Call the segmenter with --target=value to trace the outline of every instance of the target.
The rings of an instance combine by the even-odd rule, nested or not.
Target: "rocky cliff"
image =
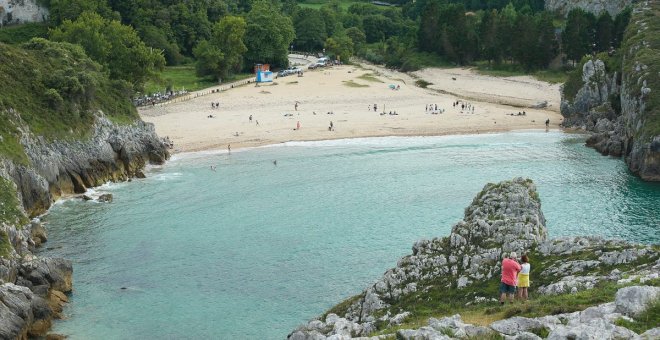
[[[70,261],[62,259],[38,258],[31,254],[35,247],[46,241],[46,231],[37,218],[27,224],[21,214],[8,214],[12,202],[17,203],[19,211],[24,209],[24,215],[33,216],[45,212],[56,199],[64,194],[81,193],[88,188],[110,181],[120,181],[143,176],[142,170],[147,163],[163,163],[168,157],[167,145],[157,136],[152,125],[137,121],[128,125],[114,124],[99,113],[89,137],[79,140],[47,140],[24,129],[20,141],[29,160],[28,164],[22,164],[0,157],[0,180],[9,183],[9,189],[16,193],[15,200],[3,200],[0,213],[0,272],[0,339],[13,339],[44,335],[50,327],[51,320],[60,316],[62,305],[67,299],[66,294],[72,290],[72,266]]]
[[[538,194],[531,180],[519,178],[509,181],[486,185],[465,211],[464,219],[455,224],[449,237],[418,241],[412,246],[412,254],[399,259],[396,267],[386,271],[383,276],[361,293],[339,304],[318,319],[301,326],[289,335],[289,339],[343,339],[381,335],[385,337],[396,334],[397,339],[498,338],[504,337],[538,339],[533,333],[544,333],[555,340],[595,329],[602,338],[638,336],[634,331],[614,324],[621,318],[633,318],[644,312],[647,303],[655,303],[660,294],[660,248],[592,237],[547,239],[547,229]],[[532,268],[532,296],[538,296],[524,305],[500,306],[497,300],[502,256],[511,251],[529,255]],[[631,282],[644,283],[649,287],[636,288],[631,294],[625,286]],[[464,313],[482,325],[470,324],[455,313]],[[643,296],[636,300],[630,295]],[[641,307],[632,312],[633,305]],[[514,315],[527,317],[509,318]]]
[[[5,25],[18,24],[33,22],[43,22],[47,20],[49,13],[45,7],[39,5],[36,0],[0,0],[0,27]]]
[[[660,181],[660,15],[660,3],[656,1],[644,1],[635,7],[629,26],[626,31],[623,47],[623,74],[620,95],[622,113],[625,135],[625,158],[629,168],[643,179],[653,181]]]
[[[657,57],[660,53],[660,20],[658,16],[660,5],[656,2],[645,1],[636,5],[620,51],[614,57],[600,55],[585,61],[582,67],[582,75],[578,86],[567,83],[562,92],[561,112],[565,119],[563,125],[569,127],[577,127],[594,133],[587,141],[587,145],[593,147],[605,155],[623,156],[631,171],[647,181],[660,181],[660,96],[655,89],[660,88],[660,80],[657,75],[660,70],[660,61]],[[571,93],[567,88],[579,87],[576,93]]]
[[[591,13],[598,15],[604,11],[607,11],[613,18],[624,9],[636,1],[630,0],[545,0],[545,9],[551,11],[557,11],[565,15],[575,8],[579,8]]]

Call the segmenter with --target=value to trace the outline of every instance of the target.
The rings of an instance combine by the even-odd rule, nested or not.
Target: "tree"
[[[604,11],[598,18],[596,22],[596,34],[595,39],[596,47],[597,51],[608,51],[610,47],[612,47],[614,42],[613,39],[614,22],[612,18],[607,11]]]
[[[242,17],[230,16],[226,16],[214,25],[213,30],[212,37],[210,41],[205,40],[199,43],[195,48],[193,52],[197,59],[196,70],[199,75],[213,75],[221,79],[241,70],[242,68],[243,54],[248,50],[243,42],[246,30],[246,25],[245,21]]]
[[[479,33],[481,42],[480,46],[481,50],[481,56],[490,62],[492,61],[499,62],[501,59],[501,53],[497,39],[498,31],[498,24],[499,16],[497,10],[486,10],[482,17],[479,29]]]
[[[614,21],[613,44],[614,47],[617,48],[621,45],[626,28],[628,25],[632,12],[630,6],[617,15]]]
[[[353,43],[351,39],[345,34],[337,34],[337,35],[327,38],[324,47],[329,54],[335,56],[338,60],[348,61],[353,54]]]
[[[325,23],[321,15],[320,11],[309,8],[303,8],[295,13],[293,20],[296,34],[295,46],[299,49],[306,51],[318,50],[322,47],[327,37]]]
[[[119,79],[128,81],[137,89],[141,88],[146,80],[155,76],[155,72],[163,68],[165,61],[161,51],[150,49],[142,42],[133,28],[122,24],[118,21],[105,19],[96,13],[85,12],[75,21],[65,20],[61,26],[51,31],[50,36],[51,40],[68,42],[81,45],[88,56],[102,65],[109,73],[111,79]]]
[[[359,50],[366,42],[366,37],[364,33],[359,29],[355,27],[352,27],[345,30],[345,34],[350,38],[353,44],[354,48],[354,50]]]
[[[566,26],[562,35],[562,47],[564,52],[569,60],[578,61],[585,55],[593,51],[595,20],[593,14],[584,11],[578,8],[569,12],[566,23]]]
[[[247,64],[260,63],[269,63],[275,66],[284,66],[288,65],[288,50],[295,37],[295,31],[291,19],[281,14],[279,10],[274,4],[269,1],[260,0],[254,2],[250,11],[246,16],[247,29],[244,42],[248,50],[245,56]]]
[[[46,0],[42,3],[49,9],[49,19],[52,24],[56,26],[67,20],[75,20],[85,11],[93,12],[97,13],[106,18],[119,20],[119,16],[112,12],[106,1],[86,0]]]

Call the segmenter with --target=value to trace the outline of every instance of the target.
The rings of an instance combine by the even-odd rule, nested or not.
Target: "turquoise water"
[[[583,146],[584,136],[552,132],[520,132],[500,134],[432,137],[397,137],[297,143],[239,151],[178,156],[163,167],[151,169],[147,179],[112,185],[99,189],[114,194],[114,203],[104,204],[69,200],[58,203],[47,217],[50,239],[42,255],[66,257],[74,261],[74,293],[65,312],[70,319],[56,323],[54,332],[70,335],[71,339],[160,339],[201,338],[282,339],[299,324],[324,312],[327,308],[364,289],[405,254],[409,254],[415,240],[447,235],[466,207],[485,184],[524,175],[536,181],[551,237],[570,235],[599,235],[649,243],[660,242],[660,185],[644,183],[629,174],[622,160],[605,157]]]

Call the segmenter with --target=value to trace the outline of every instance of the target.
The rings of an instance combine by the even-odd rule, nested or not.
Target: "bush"
[[[57,90],[52,88],[50,88],[46,90],[44,94],[44,98],[49,108],[50,108],[57,111],[61,109],[64,103],[63,99]]]

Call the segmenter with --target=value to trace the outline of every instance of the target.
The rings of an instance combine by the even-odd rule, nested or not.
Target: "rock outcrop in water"
[[[611,291],[629,282],[652,283],[650,287],[620,289],[615,302],[600,304],[582,311],[574,311],[560,305],[556,315],[539,318],[511,318],[491,323],[488,327],[467,324],[458,316],[428,319],[425,327],[397,330],[396,337],[403,339],[479,338],[500,335],[514,338],[537,339],[537,333],[542,329],[550,334],[549,338],[562,339],[596,329],[602,336],[638,336],[633,331],[614,324],[619,318],[629,318],[638,315],[648,302],[656,301],[660,283],[660,247],[650,246],[592,237],[578,237],[547,239],[546,221],[541,210],[540,200],[532,180],[517,178],[511,181],[486,185],[465,211],[464,219],[455,224],[449,237],[418,241],[413,245],[412,254],[399,259],[396,267],[386,271],[383,276],[360,294],[334,307],[326,314],[296,329],[289,335],[289,339],[344,339],[369,336],[407,323],[420,324],[414,320],[436,314],[453,315],[459,308],[499,308],[496,298],[500,277],[500,265],[503,254],[512,251],[528,255],[532,264],[532,295],[561,296],[568,294],[583,294],[604,289]],[[632,310],[634,305],[642,306],[639,310]]]
[[[121,181],[136,177],[144,177],[142,170],[147,163],[162,164],[168,157],[167,144],[156,135],[153,125],[138,121],[129,125],[115,125],[101,115],[97,119],[88,139],[72,141],[49,141],[25,131],[22,135],[21,141],[30,164],[18,164],[6,159],[0,159],[0,180],[9,181],[17,193],[17,207],[0,207],[1,217],[12,208],[24,209],[24,215],[33,216],[45,212],[56,199],[65,194],[82,193],[88,188],[110,181]],[[0,339],[24,339],[28,337],[46,335],[53,318],[59,318],[63,303],[67,300],[66,294],[72,290],[72,263],[66,259],[36,258],[32,253],[35,247],[46,241],[46,233],[38,218],[27,224],[19,222],[25,217],[10,221],[0,220]],[[110,202],[113,197],[105,196],[103,201]]]
[[[581,128],[594,133],[587,141],[587,145],[593,147],[604,155],[623,156],[631,171],[646,181],[660,181],[660,96],[657,90],[660,86],[660,80],[657,75],[660,70],[660,63],[656,56],[660,54],[660,43],[656,36],[660,34],[659,3],[650,1],[642,1],[635,6],[621,49],[623,62],[621,69],[606,70],[606,65],[602,60],[594,59],[585,62],[582,69],[582,87],[574,94],[567,94],[565,88],[562,94],[561,114],[565,117],[564,126]],[[621,107],[614,108],[612,104]]]

